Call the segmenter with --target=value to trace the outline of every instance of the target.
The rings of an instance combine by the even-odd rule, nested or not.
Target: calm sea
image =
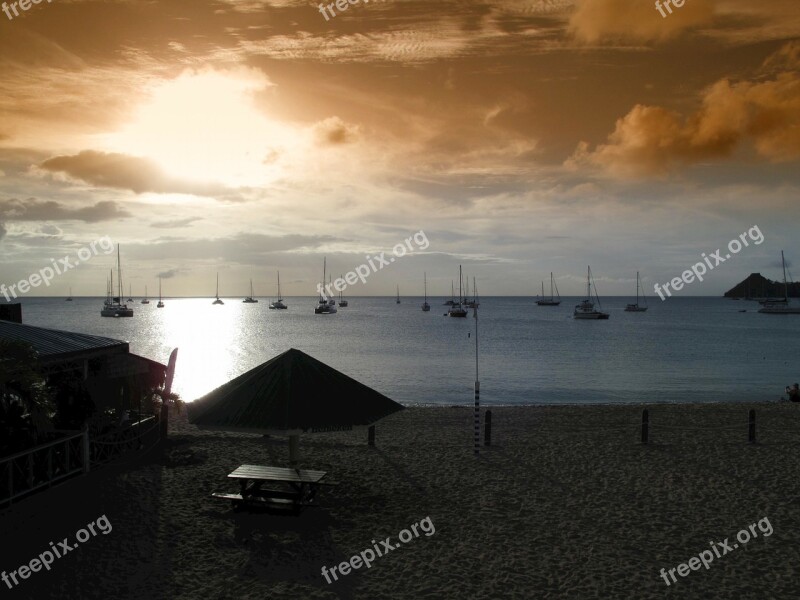
[[[761,315],[755,303],[715,298],[652,299],[647,313],[624,313],[623,308],[632,298],[606,298],[602,307],[612,315],[608,321],[576,321],[570,316],[577,299],[565,297],[559,307],[538,307],[530,297],[482,297],[479,313],[481,404],[523,404],[748,401],[778,400],[785,386],[800,380],[800,316]],[[27,324],[129,340],[131,351],[166,364],[171,349],[180,348],[174,387],[186,400],[194,399],[249,369],[290,348],[300,349],[404,404],[471,404],[475,377],[474,319],[444,318],[443,299],[431,299],[431,312],[420,311],[421,298],[404,297],[398,306],[393,298],[350,298],[350,306],[333,315],[313,315],[316,298],[287,298],[288,311],[268,310],[268,298],[256,304],[243,304],[240,298],[225,299],[225,306],[213,306],[208,298],[167,299],[165,308],[135,303],[135,317],[126,319],[101,318],[101,298],[77,298],[71,303],[62,299],[26,298],[23,303],[23,321]]]

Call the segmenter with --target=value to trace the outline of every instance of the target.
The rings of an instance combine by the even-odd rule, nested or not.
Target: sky
[[[246,295],[252,277],[257,295],[273,295],[279,270],[284,295],[315,295],[325,256],[331,273],[345,273],[421,231],[429,242],[346,290],[352,295],[421,295],[425,272],[430,295],[448,295],[460,264],[484,295],[535,295],[552,270],[562,295],[581,295],[590,264],[600,295],[634,295],[637,270],[649,292],[757,225],[764,243],[750,244],[681,294],[718,296],[754,271],[778,279],[782,249],[789,265],[800,257],[797,228],[800,218],[800,6],[796,0],[688,0],[664,16],[650,0],[360,0],[343,10],[295,0],[54,0],[0,13],[0,283],[12,284],[105,236],[121,247],[124,280],[138,296],[162,278],[166,296],[212,296],[218,271],[222,296]],[[99,253],[29,295],[103,296],[113,256]]]

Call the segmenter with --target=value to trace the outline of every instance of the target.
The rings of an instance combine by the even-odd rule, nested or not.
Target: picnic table
[[[212,497],[231,500],[235,507],[247,505],[298,511],[304,507],[315,506],[314,499],[318,490],[321,485],[337,485],[333,483],[321,481],[328,475],[325,471],[308,470],[252,465],[242,465],[228,475],[228,478],[238,480],[241,492],[237,494],[215,492]]]

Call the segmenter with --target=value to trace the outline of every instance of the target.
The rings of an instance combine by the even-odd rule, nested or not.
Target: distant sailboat
[[[467,315],[467,310],[463,306],[460,299],[462,298],[462,267],[459,265],[459,301],[453,303],[446,313],[448,317],[465,318]]]
[[[129,284],[129,297],[127,300],[127,302],[133,303],[134,301],[132,297],[132,286],[133,285]]]
[[[278,289],[278,299],[269,305],[269,309],[287,309],[287,305],[283,301],[281,293],[280,280],[280,276],[279,271],[277,275]]]
[[[320,293],[318,304],[314,310],[315,314],[335,314],[337,311],[335,304],[335,300],[331,299],[325,300],[320,290]],[[324,258],[323,277],[320,289],[324,286],[324,282],[326,277],[326,258]]]
[[[141,300],[141,304],[149,304],[150,302],[148,298],[148,295],[147,286],[145,286],[145,297]]]
[[[243,300],[243,303],[258,303],[258,300],[254,298],[252,279],[250,279],[250,295]]]
[[[66,299],[66,301],[73,301],[72,292],[71,286],[69,289],[69,295]]]
[[[594,304],[592,301],[592,286],[593,282],[590,267],[588,267],[587,282],[587,295],[586,299],[576,306],[574,310],[574,319],[592,319],[597,320],[610,318],[608,314],[594,308]],[[600,302],[596,292],[596,286],[594,297],[596,298],[598,306],[600,306]]]
[[[430,305],[427,300],[427,282],[426,273],[424,273],[424,301],[421,308],[423,312],[427,312],[430,311]]]
[[[339,306],[342,307],[347,307],[348,305],[348,300],[344,299],[343,297],[343,293],[344,292],[340,291],[339,300]],[[340,279],[343,279],[343,276],[340,275]]]
[[[789,301],[788,286],[786,275],[784,252],[781,250],[784,287],[784,298],[768,302],[763,305],[758,312],[765,314],[800,314],[800,307],[791,305]]]
[[[535,303],[540,306],[557,306],[561,304],[560,295],[554,280],[553,274],[551,271],[550,276],[550,296],[546,297],[544,294],[544,287],[542,281],[542,296],[539,300]],[[554,296],[554,288],[556,296]]]
[[[475,277],[473,277],[473,295],[472,299],[469,299],[469,289],[467,292],[467,300],[464,305],[469,308],[478,308],[479,306],[477,287]]]
[[[444,305],[449,306],[453,306],[457,304],[455,300],[454,289],[454,284],[452,280],[451,281],[451,299],[444,302]]]
[[[212,304],[215,305],[224,305],[224,302],[220,299],[219,294],[219,276],[217,272],[216,293],[216,298]]]
[[[396,304],[400,304],[401,302],[399,294],[399,286],[398,284],[397,289]]]
[[[640,282],[639,273],[637,270],[636,291],[636,304],[627,304],[624,310],[627,312],[644,312],[648,309],[645,295],[642,287],[642,298],[644,302],[644,306],[639,306],[639,296]]]
[[[164,304],[162,298],[162,291],[161,278],[159,278],[159,300],[157,304],[157,308],[163,308]]]
[[[107,297],[101,310],[101,317],[133,317],[133,309],[127,307],[127,305],[121,303],[122,289],[121,272],[120,249],[118,244],[117,270],[118,272],[118,294],[115,298],[113,295],[113,270],[112,268],[110,282],[108,286]]]

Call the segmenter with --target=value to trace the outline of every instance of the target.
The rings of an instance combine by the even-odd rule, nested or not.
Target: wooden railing
[[[159,421],[158,416],[150,416],[135,422],[120,432],[113,432],[90,439],[90,462],[93,467],[100,466],[121,458],[152,447],[160,440]]]
[[[153,447],[161,438],[159,416],[149,416],[123,429],[92,437],[88,430],[62,432],[68,434],[64,438],[0,459],[0,506],[9,505],[20,498],[67,478],[90,472],[90,468],[102,466]]]
[[[76,432],[66,437],[5,458],[0,459],[0,506],[11,503],[16,499],[69,477],[88,471],[89,467],[88,454],[88,430]]]

